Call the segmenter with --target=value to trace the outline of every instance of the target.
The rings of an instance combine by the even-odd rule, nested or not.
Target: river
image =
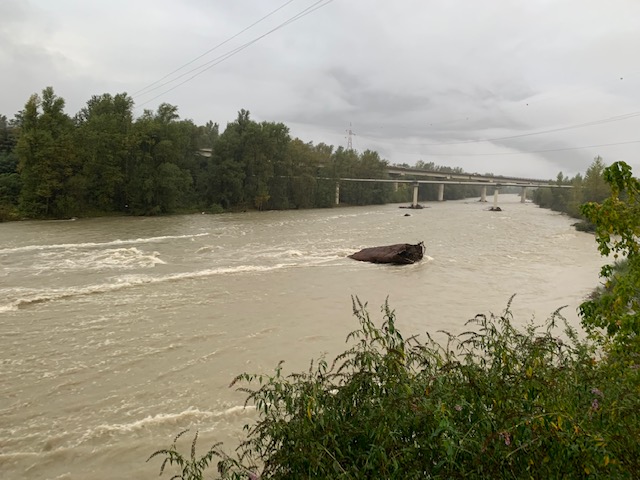
[[[457,334],[476,313],[502,312],[512,294],[515,320],[523,324],[533,317],[541,322],[560,306],[569,322],[578,326],[577,305],[598,282],[599,258],[593,236],[573,230],[571,218],[520,201],[516,195],[500,195],[501,212],[490,212],[474,199],[430,204],[423,210],[399,210],[398,205],[212,215],[188,215],[151,218],[136,217],[0,223],[0,476],[4,479],[71,479],[156,478],[161,461],[144,462],[154,450],[169,446],[175,434],[186,428],[199,429],[201,450],[220,439],[231,448],[242,437],[242,427],[255,413],[242,409],[244,395],[227,386],[241,372],[270,372],[281,359],[289,370],[307,369],[309,361],[325,353],[330,358],[344,349],[346,334],[358,325],[351,312],[351,295],[368,302],[371,317],[380,320],[380,308],[387,297],[405,336],[444,329]],[[422,262],[408,266],[384,266],[353,261],[345,256],[366,246],[425,241],[427,254]],[[191,436],[182,445],[188,454]]]

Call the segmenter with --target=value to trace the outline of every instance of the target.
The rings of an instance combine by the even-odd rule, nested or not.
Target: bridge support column
[[[485,185],[483,188],[482,186],[480,202],[487,202],[487,188]]]
[[[494,200],[493,207],[496,208],[498,207],[498,200],[499,190],[497,187],[494,191]]]
[[[339,205],[339,202],[340,186],[339,182],[336,182],[335,191],[335,205]]]
[[[413,184],[413,196],[412,207],[415,208],[417,207],[418,203],[418,195],[419,185],[420,184],[417,183]]]
[[[397,192],[399,187],[399,183],[397,182],[395,182],[393,183],[394,191]]]
[[[521,203],[525,203],[526,201],[526,195],[527,189],[526,187],[522,187],[521,194]]]
[[[438,187],[438,201],[440,202],[444,201],[444,189],[445,185],[443,184],[439,184]]]

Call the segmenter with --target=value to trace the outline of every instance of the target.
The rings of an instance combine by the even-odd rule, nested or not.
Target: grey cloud
[[[422,1],[340,0],[278,31],[187,83],[142,106],[152,95],[135,97],[139,112],[165,101],[179,106],[181,116],[202,123],[212,119],[222,125],[234,119],[239,109],[248,108],[255,119],[285,122],[302,140],[346,145],[345,130],[351,122],[357,149],[374,148],[391,161],[412,163],[421,158],[482,172],[532,174],[554,177],[560,170],[571,175],[586,168],[595,154],[633,164],[640,158],[640,145],[511,156],[465,157],[462,153],[521,152],[636,140],[640,120],[534,136],[519,140],[432,146],[425,145],[502,137],[568,125],[634,111],[640,104],[640,69],[634,63],[640,52],[640,2],[615,0],[613,5],[579,0],[559,0],[552,2],[515,2],[508,0],[426,2]],[[95,93],[128,91],[132,93],[196,57],[284,3],[256,0],[237,2],[212,2],[205,0],[170,2],[114,0],[109,3],[62,0],[41,0],[5,0],[0,3],[0,71],[12,73],[0,77],[0,113],[11,115],[22,107],[30,94],[50,84],[66,101],[72,115]],[[194,67],[264,33],[313,2],[295,1],[227,45],[195,62]]]

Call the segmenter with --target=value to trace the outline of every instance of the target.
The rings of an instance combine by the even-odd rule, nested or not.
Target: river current
[[[230,450],[242,437],[242,426],[254,418],[254,411],[242,409],[245,396],[228,385],[238,373],[269,373],[281,359],[289,371],[307,369],[310,360],[324,354],[330,359],[345,348],[345,336],[358,325],[351,312],[351,295],[369,303],[371,318],[381,321],[380,308],[387,297],[404,335],[438,331],[463,332],[465,322],[478,313],[501,313],[512,295],[516,322],[542,321],[560,306],[569,322],[578,326],[577,306],[598,282],[599,258],[593,236],[573,230],[571,218],[520,201],[516,195],[500,195],[501,212],[491,212],[475,199],[428,204],[424,210],[401,210],[398,205],[212,215],[191,215],[149,218],[136,217],[0,223],[0,477],[4,479],[71,479],[156,478],[161,460],[144,461],[156,449],[168,447],[175,435],[187,427],[200,432],[199,445],[203,451],[216,441],[224,441]],[[346,256],[364,247],[424,240],[427,252],[422,262],[408,266],[376,265],[349,260]],[[181,445],[188,455],[191,435]]]

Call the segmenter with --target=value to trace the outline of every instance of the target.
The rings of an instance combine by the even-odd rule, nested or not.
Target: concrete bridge
[[[468,182],[476,181],[479,182],[512,182],[520,184],[532,185],[543,184],[549,184],[549,180],[544,180],[528,178],[493,175],[486,175],[462,173],[449,173],[438,171],[425,170],[407,167],[392,166],[388,166],[386,171],[391,178],[401,178],[409,175],[414,176],[427,177],[435,179],[450,180],[458,180]]]
[[[397,190],[398,183],[410,183],[413,187],[412,207],[418,207],[418,190],[420,184],[438,184],[438,201],[444,201],[444,189],[446,184],[482,186],[480,202],[487,202],[487,187],[494,187],[494,207],[497,206],[499,191],[500,187],[521,187],[521,202],[525,203],[527,188],[573,188],[569,185],[557,185],[546,180],[516,177],[498,176],[489,176],[476,174],[440,172],[393,166],[389,166],[386,170],[391,179],[370,179],[340,178],[336,184],[335,204],[339,204],[339,182],[392,182]],[[420,180],[415,177],[423,177],[428,179]],[[411,175],[414,179],[405,179]]]
[[[499,190],[502,187],[521,187],[521,203],[525,202],[527,188],[574,188],[571,186],[553,184],[546,180],[495,175],[486,175],[462,173],[451,173],[396,166],[388,166],[386,172],[390,178],[384,179],[342,178],[337,179],[335,194],[335,205],[339,204],[340,182],[390,182],[394,184],[396,189],[400,183],[409,183],[413,185],[413,195],[412,206],[416,207],[418,203],[418,190],[420,184],[438,184],[438,201],[444,201],[444,189],[446,184],[461,185],[470,185],[481,186],[481,202],[487,202],[487,187],[494,187],[494,206],[497,206]],[[205,157],[212,157],[212,148],[202,148],[197,153]],[[408,175],[413,178],[407,179]]]

